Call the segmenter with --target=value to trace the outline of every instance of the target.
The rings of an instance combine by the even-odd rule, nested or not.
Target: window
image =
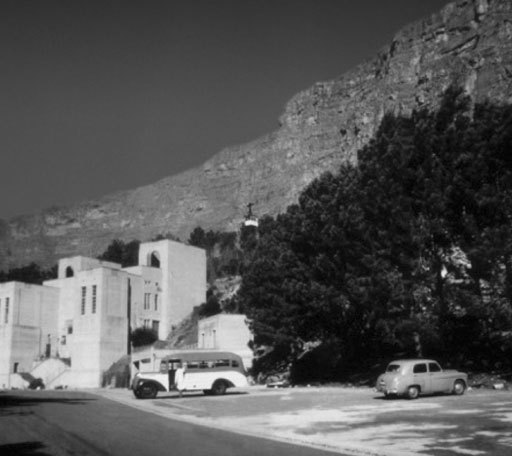
[[[93,285],[92,288],[92,312],[93,314],[96,313],[97,294],[97,285]]]
[[[148,319],[144,319],[143,321],[143,325],[145,328],[149,328],[150,326],[150,320]]]
[[[83,315],[85,314],[86,304],[86,287],[84,286],[82,287],[81,288],[81,315]]]
[[[155,294],[154,297],[154,310],[157,311],[158,309],[158,294]]]
[[[423,363],[424,364],[416,364],[413,369],[413,373],[426,373],[427,371],[427,365]]]
[[[149,293],[145,293],[144,296],[144,310],[149,310],[150,308],[150,300],[151,294]]]
[[[65,277],[67,278],[72,277],[74,276],[74,272],[72,267],[70,266],[68,266],[65,271]]]
[[[9,310],[10,298],[8,297],[6,298],[5,299],[5,318],[4,322],[7,323],[8,323],[9,319]]]
[[[215,367],[226,367],[230,365],[230,360],[228,359],[221,359],[219,360],[215,360]]]
[[[159,321],[155,320],[153,320],[152,324],[152,328],[158,335],[159,329]]]
[[[160,260],[159,256],[157,252],[154,252],[150,254],[149,260],[149,264],[151,267],[160,268]]]
[[[436,363],[429,363],[429,371],[432,372],[441,372],[441,367]]]

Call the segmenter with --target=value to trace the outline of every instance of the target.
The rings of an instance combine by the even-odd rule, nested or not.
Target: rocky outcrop
[[[408,113],[418,107],[436,108],[443,91],[451,84],[462,86],[477,102],[489,99],[499,102],[512,102],[512,2],[508,0],[464,0],[450,4],[433,16],[405,27],[377,56],[336,79],[316,84],[290,99],[280,119],[280,129],[249,143],[228,148],[220,152],[202,166],[164,179],[154,184],[65,208],[52,208],[39,213],[0,222],[0,270],[34,261],[48,266],[59,257],[78,254],[97,255],[113,238],[146,240],[160,233],[172,233],[184,240],[195,226],[222,230],[236,230],[248,202],[255,202],[258,213],[277,214],[295,201],[306,184],[326,170],[335,170],[344,161],[356,162],[356,152],[370,140],[385,112]]]

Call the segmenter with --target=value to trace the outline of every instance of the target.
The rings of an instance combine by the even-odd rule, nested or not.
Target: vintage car
[[[459,372],[455,370],[443,370],[436,361],[428,359],[404,359],[393,361],[387,365],[386,372],[378,377],[376,385],[377,391],[384,393],[385,396],[404,396],[410,399],[414,399],[421,395],[441,393],[450,393],[458,395],[462,395],[465,391],[467,387],[467,374]]]

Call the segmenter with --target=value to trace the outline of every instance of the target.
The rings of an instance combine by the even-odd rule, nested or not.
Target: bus
[[[189,351],[176,351],[162,358],[160,362],[160,368],[158,372],[140,372],[135,375],[131,387],[136,399],[151,399],[157,396],[158,392],[169,392],[175,390],[180,386],[180,391],[202,391],[207,395],[223,395],[229,387],[248,387],[247,375],[241,357],[235,353],[209,350],[203,351],[191,350]],[[177,385],[176,372],[180,366],[186,366],[182,385]]]

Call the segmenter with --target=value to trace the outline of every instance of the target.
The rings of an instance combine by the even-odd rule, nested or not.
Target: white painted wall
[[[47,342],[51,344],[51,354],[56,354],[58,332],[57,327],[58,303],[59,289],[17,282],[0,283],[0,385],[9,386],[9,375],[15,372],[30,372],[35,361],[44,356]],[[9,302],[9,310],[6,322],[6,316],[7,298]]]
[[[198,321],[198,349],[212,349],[229,351],[239,354],[242,358],[244,362],[244,366],[249,369],[252,365],[253,353],[249,347],[249,343],[253,338],[252,334],[249,329],[246,316],[239,314],[218,314]]]
[[[205,250],[169,240],[159,241],[141,244],[139,252],[139,265],[151,266],[151,255],[154,254],[160,259],[161,279],[159,286],[161,290],[162,301],[168,304],[161,309],[161,319],[159,338],[166,339],[173,327],[191,313],[194,307],[206,302],[206,254]]]

